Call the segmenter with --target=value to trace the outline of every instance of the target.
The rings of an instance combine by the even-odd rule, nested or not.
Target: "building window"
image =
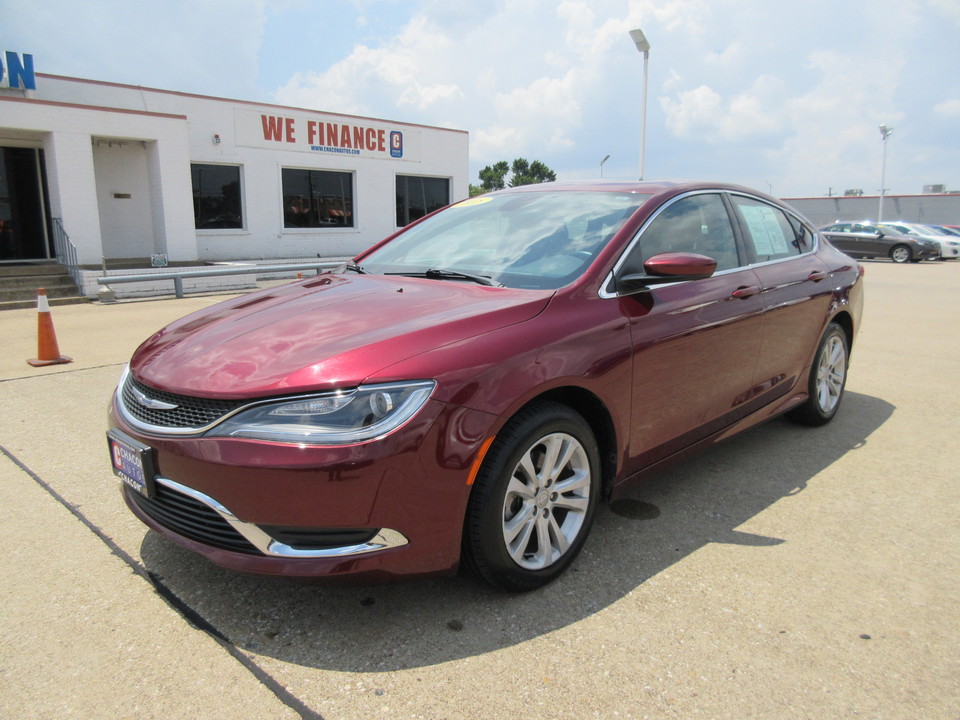
[[[353,178],[352,173],[284,168],[282,172],[282,186],[284,209],[284,228],[294,228],[354,227],[353,202]]]
[[[240,186],[240,166],[201,164],[191,164],[195,225],[196,229],[238,229],[243,227],[242,208]]]
[[[397,221],[397,226],[404,226],[450,203],[449,180],[445,178],[406,176],[398,175],[396,179]]]

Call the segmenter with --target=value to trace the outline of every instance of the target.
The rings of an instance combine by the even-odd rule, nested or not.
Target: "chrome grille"
[[[148,498],[124,485],[125,493],[143,512],[159,524],[187,538],[210,546],[241,553],[255,555],[262,554],[215,511],[203,503],[165,486],[157,482],[155,496]]]
[[[240,407],[248,401],[236,400],[220,400],[199,398],[174,394],[152,388],[135,379],[132,374],[128,374],[122,389],[122,399],[125,410],[136,420],[151,426],[174,428],[203,428],[216,422],[224,416]],[[135,389],[153,399],[176,405],[175,409],[151,409],[141,404],[133,393]]]

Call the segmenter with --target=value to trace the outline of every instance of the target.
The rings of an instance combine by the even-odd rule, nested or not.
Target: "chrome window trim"
[[[165,477],[157,475],[155,481],[173,490],[202,503],[217,513],[239,534],[265,555],[270,557],[307,559],[338,558],[356,556],[407,545],[409,541],[405,536],[397,531],[387,528],[381,528],[372,539],[364,543],[340,547],[308,550],[294,548],[275,540],[254,524],[241,521],[228,509],[220,503],[206,494]]]
[[[737,196],[764,203],[781,211],[788,215],[809,231],[812,238],[812,246],[808,251],[792,256],[759,262],[750,263],[714,273],[713,277],[757,267],[762,267],[792,260],[815,252],[819,247],[821,238],[819,232],[800,216],[789,208],[781,206],[762,197],[741,191],[720,188],[694,190],[678,195],[662,205],[642,225],[623,251],[614,266],[604,279],[598,294],[601,299],[611,299],[620,297],[619,292],[609,290],[617,273],[650,224],[668,207],[679,200],[698,195],[709,194]],[[657,285],[658,289],[692,281],[683,280],[672,283],[664,283]],[[733,227],[733,218],[731,218],[731,231],[736,232]]]
[[[620,297],[619,292],[608,290],[618,272],[646,230],[659,216],[663,211],[674,203],[692,196],[710,194],[722,196],[725,191],[718,188],[713,189],[703,189],[691,191],[675,196],[658,208],[654,214],[649,217],[639,229],[623,251],[614,266],[605,278],[598,293],[600,298],[607,299]],[[739,266],[728,270],[721,271],[710,277],[740,270],[745,266]],[[674,283],[664,283],[657,285],[658,288],[667,287],[688,281],[678,281]],[[735,231],[731,222],[731,232]]]
[[[752,263],[746,267],[756,267],[789,260],[815,252],[819,248],[820,240],[820,235],[819,231],[797,213],[787,206],[782,206],[761,197],[740,191],[730,190],[725,193],[732,196],[734,195],[742,197],[766,204],[779,210],[795,220],[810,233],[812,240],[812,245],[810,249],[795,256],[791,256],[774,260]]]

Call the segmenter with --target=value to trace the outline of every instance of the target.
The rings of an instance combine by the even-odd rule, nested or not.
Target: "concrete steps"
[[[50,306],[87,302],[88,299],[80,295],[77,287],[69,274],[63,266],[53,261],[46,262],[27,262],[15,264],[0,264],[0,310],[36,307],[39,287],[46,289]]]

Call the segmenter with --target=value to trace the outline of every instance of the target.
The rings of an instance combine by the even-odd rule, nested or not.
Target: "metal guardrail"
[[[297,272],[305,270],[315,270],[318,276],[321,270],[335,268],[343,265],[343,261],[327,261],[327,262],[256,266],[245,266],[213,269],[207,270],[174,271],[148,274],[130,275],[102,276],[95,279],[97,283],[108,288],[111,284],[165,280],[173,280],[176,297],[183,298],[185,293],[183,282],[184,278],[192,278],[252,274],[263,275],[280,272]]]

